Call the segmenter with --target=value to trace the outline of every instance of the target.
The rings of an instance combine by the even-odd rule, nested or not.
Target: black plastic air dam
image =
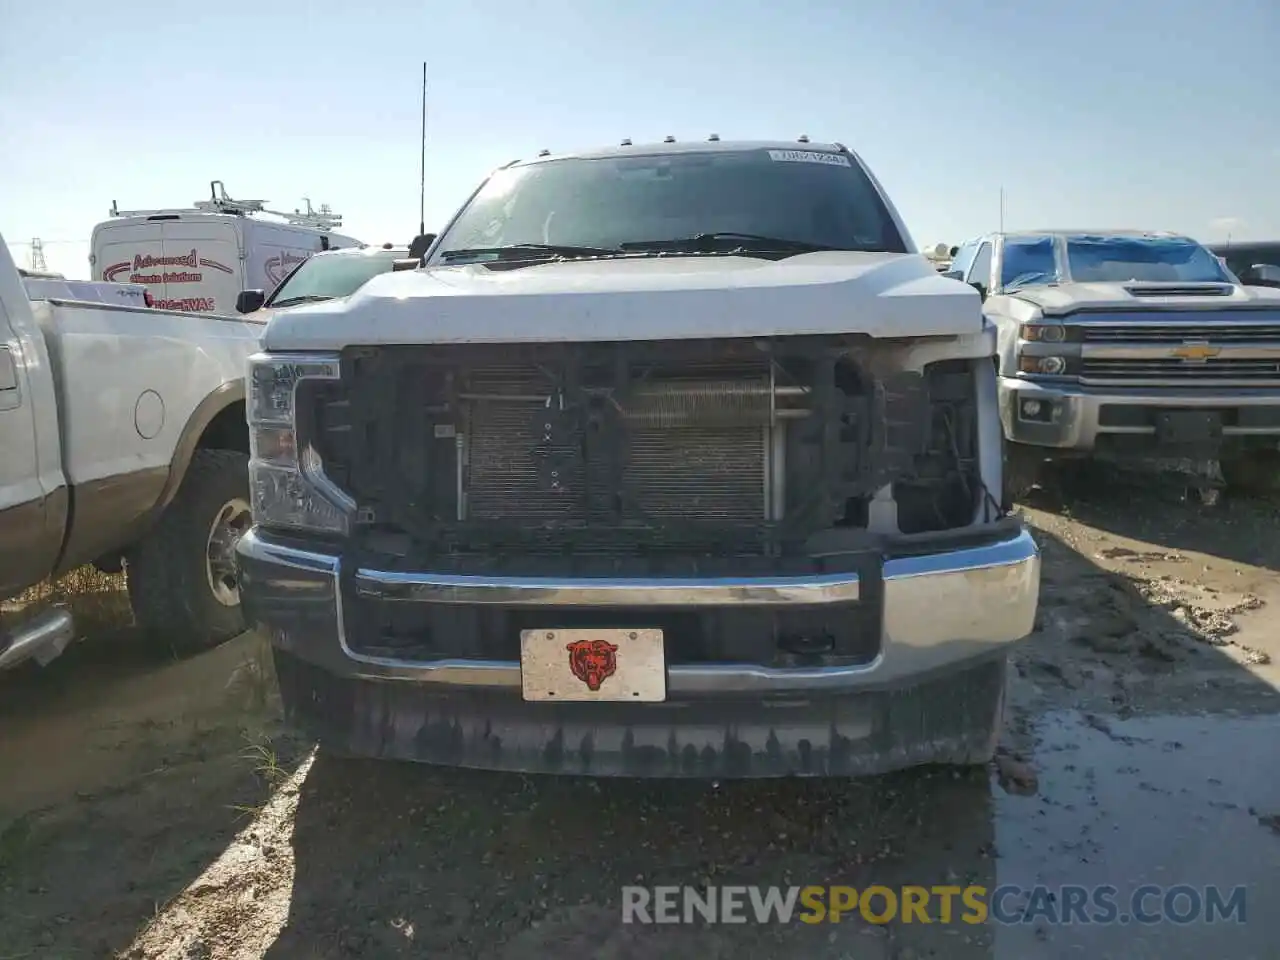
[[[772,703],[759,698],[652,704],[529,704],[515,691],[440,692],[417,684],[337,677],[277,649],[276,666],[287,722],[337,755],[402,760],[510,772],[681,778],[741,778],[873,775],[929,763],[952,764],[982,763],[991,757],[999,730],[1007,665],[1005,656],[983,659],[907,687]]]

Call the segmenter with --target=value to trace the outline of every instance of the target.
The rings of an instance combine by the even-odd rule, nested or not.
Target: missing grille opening
[[[977,451],[977,410],[973,360],[943,361],[917,373],[893,369],[893,347],[863,336],[753,340],[354,348],[343,354],[341,383],[312,383],[300,405],[309,409],[308,429],[329,474],[362,508],[355,535],[359,550],[411,565],[431,562],[435,568],[492,569],[516,558],[536,558],[548,568],[565,559],[604,572],[656,564],[671,569],[748,569],[765,557],[779,570],[789,558],[813,558],[812,537],[834,527],[865,528],[876,491],[891,485],[902,533],[950,529],[971,523],[981,488]]]

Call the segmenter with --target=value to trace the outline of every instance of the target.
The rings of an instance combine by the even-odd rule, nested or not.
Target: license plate
[[[1222,435],[1222,417],[1219,411],[1170,411],[1158,413],[1156,421],[1157,437],[1161,443],[1179,444],[1196,443],[1220,440]]]
[[[660,629],[617,629],[573,628],[562,629],[522,630],[521,635],[521,669],[523,698],[527,701],[593,701],[660,702],[665,700],[666,678],[663,633]]]

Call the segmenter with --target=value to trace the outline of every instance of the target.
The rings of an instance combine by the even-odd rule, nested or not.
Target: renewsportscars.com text
[[[624,923],[830,923],[856,917],[868,923],[1013,924],[1030,923],[1073,924],[1246,923],[1246,888],[1180,885],[1170,886],[1142,885],[1124,894],[1115,886],[1062,885],[1055,887],[912,886],[892,887],[876,885],[865,887],[812,885],[783,887],[737,886],[682,887],[676,886],[622,887],[622,919]]]

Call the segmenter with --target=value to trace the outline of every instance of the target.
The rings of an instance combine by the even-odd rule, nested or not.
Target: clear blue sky
[[[840,139],[862,154],[893,195],[919,244],[957,240],[998,226],[1000,185],[1006,188],[1006,226],[1128,226],[1182,230],[1203,239],[1280,237],[1280,4],[1273,0],[1094,0],[1013,2],[673,0],[410,3],[403,0],[106,4],[84,0],[0,0],[0,229],[24,261],[31,236],[44,237],[51,268],[87,275],[87,239],[114,199],[124,208],[187,204],[206,195],[208,180],[223,179],[232,194],[292,210],[306,195],[346,215],[346,232],[371,242],[408,240],[416,228],[420,69],[425,59],[430,73],[427,223],[437,227],[492,167],[517,157],[632,138],[789,138]]]

